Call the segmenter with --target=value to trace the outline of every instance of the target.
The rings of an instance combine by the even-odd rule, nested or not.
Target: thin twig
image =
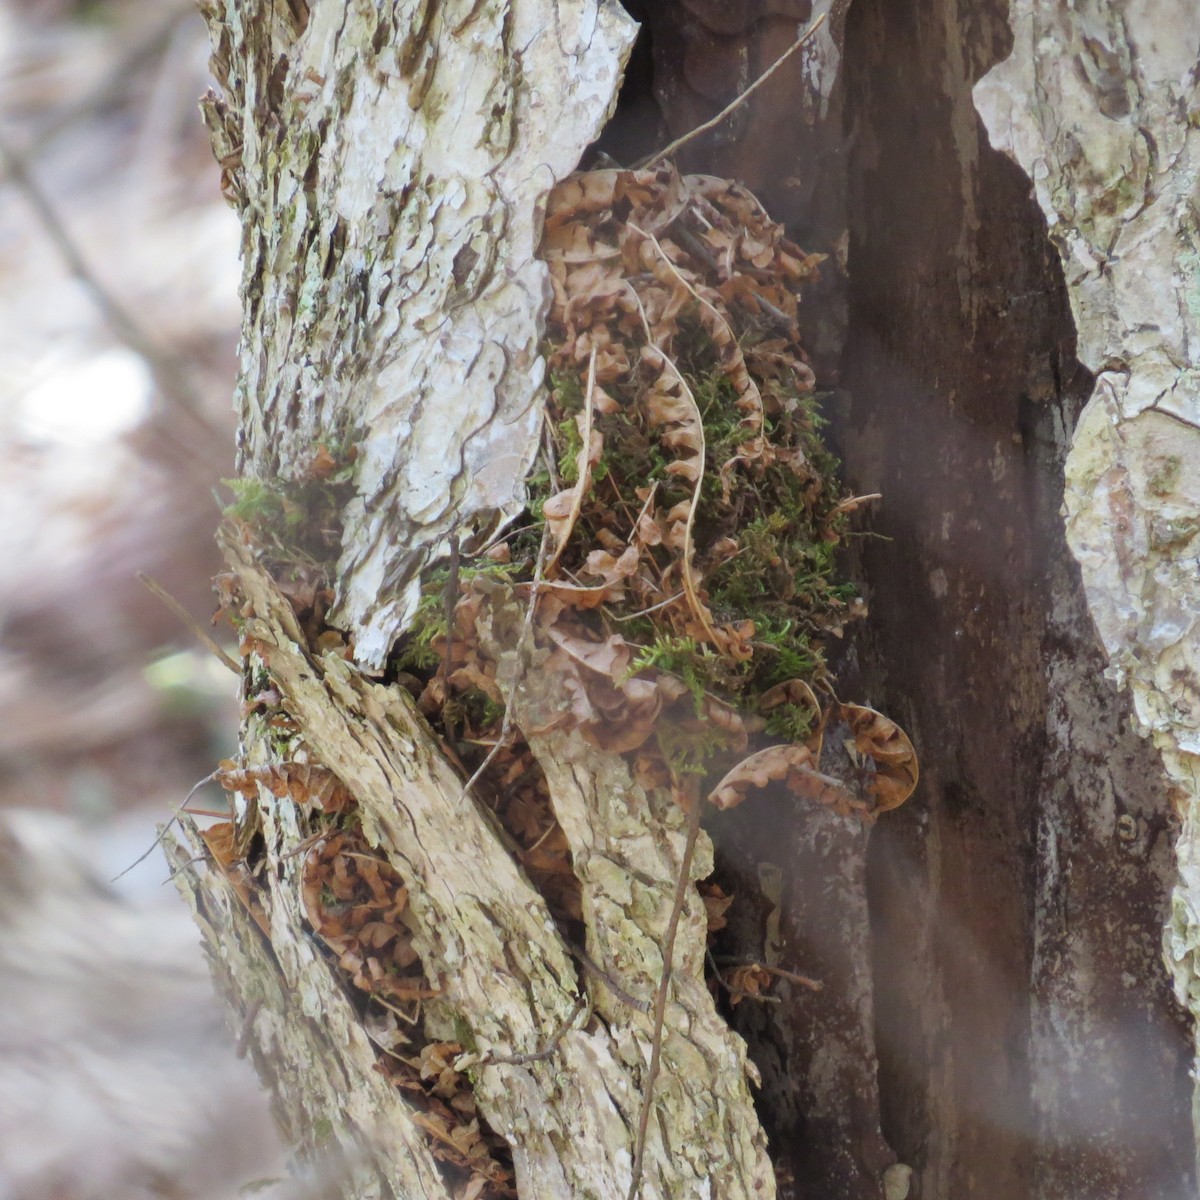
[[[549,521],[543,525],[543,533],[535,565],[528,605],[516,651],[515,671],[497,742],[479,766],[464,785],[463,794],[468,794],[508,743],[511,736],[513,710],[516,691],[525,660],[532,644],[534,618],[543,577],[550,537]]]
[[[681,590],[668,598],[638,612],[626,616],[622,616],[615,613],[608,613],[612,618],[619,622],[631,621],[648,615],[672,604],[685,597],[685,593]]]
[[[674,154],[685,145],[722,123],[725,119],[771,78],[774,73],[794,54],[809,41],[825,20],[828,14],[823,12],[796,41],[760,76],[714,117],[672,142],[664,148],[638,163],[635,168],[639,170],[650,168],[663,159]]]
[[[720,974],[720,964],[728,967],[745,966],[758,968],[768,973],[790,981],[814,991],[821,991],[825,988],[822,982],[811,977],[781,968],[771,966],[758,960],[736,958],[723,958],[719,960],[715,957],[710,955],[713,966]]]
[[[330,838],[329,830],[321,830],[307,836],[293,847],[279,855],[279,860],[283,861],[307,852],[317,845],[321,840]]]
[[[784,969],[770,966],[763,963],[757,962],[750,965],[759,967],[769,973],[814,991],[822,991],[824,986],[821,981]]]
[[[749,992],[731,985],[723,978],[719,971],[716,971],[714,977],[718,985],[731,997],[738,1000],[742,999],[778,1005],[782,1003],[781,997],[775,995]]]
[[[647,1014],[651,1011],[650,1003],[632,996],[607,972],[592,960],[579,946],[564,938],[565,945],[585,969],[591,975],[606,986],[619,1000],[638,1011]]]
[[[550,1058],[556,1050],[558,1045],[587,1003],[586,994],[581,994],[569,1014],[539,1051],[508,1056],[487,1056],[472,1066],[477,1068],[505,1065],[526,1065]]]
[[[561,490],[561,484],[557,469],[557,464],[551,428],[549,420],[544,415],[542,428],[543,434],[543,454],[553,493]]]
[[[163,882],[162,886],[172,883],[189,867],[198,863],[206,861],[207,857],[207,853],[202,853],[191,858],[182,861],[178,867],[171,872]]]
[[[200,642],[225,666],[237,675],[241,675],[241,667],[192,617],[178,600],[174,597],[152,577],[144,572],[136,572],[139,581],[165,604],[187,627]]]
[[[182,802],[174,809],[170,818],[160,829],[154,841],[148,849],[110,881],[114,883],[130,872],[148,858],[153,851],[161,844],[170,828],[184,811],[192,796],[204,786],[215,780],[218,772],[214,771],[194,785]]]
[[[666,1004],[671,980],[676,934],[691,882],[690,872],[701,824],[702,801],[697,789],[693,789],[682,861],[679,868],[673,904],[664,937],[663,954],[663,969],[654,1005],[651,1059],[648,1067],[640,1116],[628,1200],[638,1200],[641,1189],[644,1157],[650,1115],[653,1107],[655,1087],[660,1064]]]
[[[555,829],[559,828],[559,823],[556,818],[552,818],[550,823],[542,834],[524,851],[525,855],[531,854],[541,846]]]
[[[411,1017],[398,1007],[385,1000],[376,993],[371,993],[370,999],[398,1017],[411,1027],[415,1026],[420,1019],[422,1002],[419,996],[415,1002],[416,1007],[414,1013]]]

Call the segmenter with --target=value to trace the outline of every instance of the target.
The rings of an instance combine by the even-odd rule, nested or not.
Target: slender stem
[[[679,869],[673,905],[664,937],[663,954],[663,969],[654,1005],[651,1058],[648,1068],[636,1142],[628,1200],[638,1200],[641,1190],[645,1149],[650,1116],[653,1106],[654,1092],[660,1065],[666,1004],[671,980],[676,936],[691,880],[691,867],[700,829],[702,801],[695,788],[692,795],[682,862]]]
[[[636,169],[648,169],[663,159],[675,153],[685,145],[721,123],[756,91],[767,82],[776,71],[794,54],[809,41],[826,19],[827,13],[822,13],[794,43],[760,76],[715,116],[636,165]]]

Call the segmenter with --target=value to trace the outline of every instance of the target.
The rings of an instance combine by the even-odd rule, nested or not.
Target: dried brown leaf
[[[772,782],[785,782],[791,791],[802,797],[816,801],[839,812],[864,811],[868,808],[839,781],[816,770],[811,753],[806,747],[792,744],[770,746],[745,758],[727,773],[710,793],[709,800],[716,808],[725,809],[735,807],[743,801],[749,788],[761,788]]]
[[[915,789],[919,776],[919,767],[915,751],[909,738],[897,724],[872,708],[850,704],[841,704],[838,712],[853,734],[855,748],[860,754],[872,760],[875,766],[875,774],[870,786],[875,798],[875,813],[881,813],[902,805]]]
[[[771,983],[771,974],[759,964],[754,963],[735,967],[729,971],[725,981],[731,992],[730,1001],[731,1007],[736,1007],[742,999],[753,999],[759,997]]]

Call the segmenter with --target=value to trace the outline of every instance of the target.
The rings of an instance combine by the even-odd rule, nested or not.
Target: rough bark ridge
[[[1191,4],[1157,0],[1140,6],[1015,2],[1011,14],[1015,50],[977,87],[977,100],[994,142],[1028,171],[1062,259],[1078,331],[1080,357],[1097,375],[1095,389],[1076,430],[1067,464],[1066,512],[1069,543],[1081,566],[1090,609],[1117,680],[1130,688],[1138,724],[1160,751],[1184,824],[1177,846],[1179,877],[1166,947],[1179,995],[1194,1013],[1200,1012],[1200,590],[1197,586],[1197,536],[1200,530],[1200,404],[1197,399],[1197,289],[1200,285],[1200,237],[1194,203],[1197,166],[1197,18]]]
[[[547,272],[535,257],[541,202],[605,123],[634,28],[614,0],[584,0],[547,6],[534,0],[402,0],[384,5],[335,0],[205,0],[202,6],[214,40],[213,71],[223,90],[203,103],[227,193],[241,214],[244,312],[239,389],[241,470],[247,475],[295,477],[320,443],[359,446],[358,496],[347,511],[339,597],[341,624],[356,631],[356,656],[367,667],[379,667],[415,601],[414,580],[432,549],[473,518],[518,511],[539,432],[542,363],[537,346]]]
[[[311,659],[290,607],[248,549],[226,538],[225,549],[248,609],[242,640],[266,666],[313,757],[333,771],[357,800],[363,833],[408,883],[417,929],[413,940],[438,997],[432,1004],[450,1035],[466,1026],[477,1057],[535,1055],[550,1045],[555,1053],[529,1063],[479,1068],[476,1097],[488,1123],[513,1145],[520,1195],[625,1197],[629,1189],[632,1141],[642,1104],[641,1069],[649,1051],[651,1017],[590,983],[589,1002],[605,1018],[576,1029],[571,1020],[580,991],[575,968],[543,900],[521,873],[502,840],[439,751],[405,690],[371,683],[335,653]],[[291,804],[263,804],[269,887],[260,926],[269,934],[270,952],[231,896],[222,872],[183,870],[181,877],[222,978],[242,1011],[261,1001],[253,1014],[257,1064],[275,1085],[287,1134],[314,1160],[334,1144],[364,1195],[446,1195],[396,1092],[374,1074],[375,1053],[343,990],[340,975],[307,933],[297,849],[308,835]],[[701,1196],[714,1184],[727,1197],[771,1195],[771,1173],[749,1095],[744,1045],[717,1017],[702,979],[705,927],[703,906],[693,893],[680,935],[660,1102],[645,1161],[645,1196]],[[573,834],[603,811],[628,857],[618,863],[594,846],[577,852],[596,874],[607,866],[603,902],[613,905],[613,873],[624,876],[625,908],[601,913],[633,968],[620,976],[630,992],[646,993],[655,974],[680,864],[683,813],[671,808],[646,822],[647,796],[632,784],[622,760],[560,737],[545,740],[556,811]],[[532,688],[540,698],[553,689],[534,672]],[[699,853],[695,870],[705,875],[708,852]],[[512,653],[510,682],[519,678]]]

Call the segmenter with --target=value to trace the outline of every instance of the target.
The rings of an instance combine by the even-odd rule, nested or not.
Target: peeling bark
[[[226,538],[225,550],[252,615],[243,629],[243,641],[266,666],[316,759],[330,768],[356,798],[365,836],[407,882],[418,927],[413,940],[439,996],[428,1004],[435,1022],[451,1033],[465,1025],[479,1065],[476,1098],[489,1124],[512,1144],[521,1195],[626,1197],[653,1019],[589,978],[588,1001],[598,1019],[574,1027],[580,987],[573,961],[543,900],[520,872],[498,832],[441,753],[405,690],[372,683],[333,652],[312,660],[286,600],[246,547]],[[375,1053],[334,969],[315,947],[302,905],[297,848],[306,839],[292,806],[263,798],[264,835],[269,846],[263,939],[196,841],[171,853],[228,997],[243,1013],[254,1003],[255,1062],[274,1087],[285,1128],[308,1159],[320,1161],[332,1135],[359,1195],[443,1195],[402,1102],[374,1072]],[[644,1168],[643,1196],[771,1196],[772,1175],[749,1095],[744,1045],[718,1017],[703,979],[704,912],[693,891],[677,946],[660,1084]],[[607,855],[573,845],[590,900],[589,949],[631,996],[648,996],[662,974],[661,946],[680,866],[682,814],[665,795],[649,796],[631,783],[624,762],[560,733],[540,741],[563,826],[623,841],[623,851]],[[538,1054],[548,1046],[553,1052],[533,1062],[488,1066],[486,1059]],[[195,858],[210,863],[204,872],[187,865]]]
[[[213,34],[213,72],[223,90],[203,104],[226,190],[242,216],[243,323],[238,394],[240,467],[249,476],[295,478],[318,446],[353,443],[359,448],[358,495],[347,511],[339,587],[339,622],[355,631],[357,660],[378,669],[415,603],[416,577],[431,553],[458,529],[519,512],[540,426],[543,364],[537,345],[546,300],[547,272],[535,256],[545,195],[570,171],[609,113],[634,28],[614,0],[579,0],[547,6],[538,0],[400,0],[384,6],[340,0],[269,4],[264,0],[206,0],[202,7]]]

